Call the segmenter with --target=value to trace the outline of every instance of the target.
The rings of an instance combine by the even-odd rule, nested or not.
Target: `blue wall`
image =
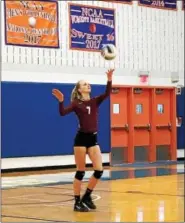
[[[77,128],[77,118],[73,113],[64,117],[60,117],[58,110],[58,101],[51,95],[52,88],[59,88],[65,94],[65,105],[70,104],[70,94],[74,85],[70,84],[33,83],[2,82],[1,88],[2,94],[2,137],[2,158],[9,157],[45,156],[56,155],[62,155],[73,154],[73,141]],[[100,106],[99,121],[99,142],[103,153],[104,152],[110,152],[110,114],[109,101],[108,99]],[[185,105],[184,94],[184,88],[182,94],[177,96],[177,116],[183,116],[183,126],[177,129],[177,136],[178,148],[185,148],[184,131],[184,109]],[[98,95],[104,92],[106,86],[94,85],[92,95]]]
[[[70,84],[30,83],[2,82],[2,158],[13,157],[41,156],[73,154],[73,141],[77,128],[77,119],[74,113],[68,115],[64,117],[60,117],[58,110],[58,101],[51,95],[52,88],[59,88],[65,94],[65,106],[70,102],[70,94],[74,85]],[[110,123],[109,100],[107,99],[100,107],[99,122],[99,142],[103,153],[104,152],[110,152]],[[106,86],[94,85],[92,95],[98,95],[104,92]]]
[[[184,88],[182,88],[182,93],[181,95],[177,95],[177,117],[182,117],[182,126],[177,128],[177,147],[180,149],[184,149],[185,147],[185,133],[184,129],[185,131],[185,125],[184,127],[185,121],[185,103],[184,92]]]

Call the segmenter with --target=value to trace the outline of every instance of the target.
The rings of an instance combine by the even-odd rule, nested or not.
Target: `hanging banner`
[[[121,3],[132,4],[132,0],[100,0],[103,1],[116,3]]]
[[[139,0],[139,5],[152,7],[157,8],[165,9],[169,9],[173,10],[177,9],[177,0]]]
[[[70,49],[82,50],[93,51],[100,51],[104,44],[115,44],[115,16],[114,9],[98,7],[82,5],[74,4],[69,4],[69,25],[70,35],[69,39],[70,43]]]
[[[59,48],[58,27],[58,3],[55,1],[15,1],[11,1],[5,0],[5,40],[7,45],[12,45],[36,47]]]

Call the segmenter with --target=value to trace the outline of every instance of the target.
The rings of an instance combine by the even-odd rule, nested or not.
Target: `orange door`
[[[150,112],[151,102],[150,98],[151,94],[151,89],[147,88],[134,88],[133,91],[134,96],[133,97],[133,101],[134,107],[133,114],[134,134],[134,147],[135,147],[134,151],[134,155],[135,161],[148,161],[149,151],[148,151],[150,143],[150,138],[151,120],[150,122],[151,116]]]
[[[120,87],[122,88],[117,88],[113,89],[111,96],[111,112],[110,110],[111,116],[111,149],[112,147],[111,153],[115,158],[116,159],[123,163],[127,156],[126,154],[126,150],[125,150],[128,146],[128,127],[127,129],[128,121],[128,114],[127,110],[128,98],[128,88]]]
[[[156,130],[157,128],[156,135],[156,144],[159,145],[170,145],[170,131],[169,131],[171,127],[170,112],[170,90],[166,89],[156,89],[155,93],[156,95],[156,104],[154,109],[156,122]]]
[[[127,87],[121,86],[114,89],[111,95],[111,154],[110,163],[114,164],[131,163],[139,161],[155,162],[157,160],[176,160],[176,96],[174,88],[169,88],[159,89],[155,87],[148,88],[146,87]],[[169,157],[164,157],[164,151],[168,148]]]
[[[158,155],[157,160],[161,155],[161,159],[167,159],[164,155],[165,150],[167,151],[168,149],[167,156],[169,155],[168,159],[176,159],[176,107],[176,98],[175,89],[160,89],[156,88],[155,91],[155,100],[156,102],[153,109],[155,117],[156,139],[156,143],[157,153]]]

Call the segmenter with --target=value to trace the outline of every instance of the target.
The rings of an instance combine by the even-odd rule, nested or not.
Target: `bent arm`
[[[74,103],[73,103],[65,108],[64,109],[64,105],[63,102],[60,102],[59,105],[59,112],[61,116],[64,116],[74,111]]]
[[[96,96],[96,101],[99,106],[108,96],[110,96],[112,85],[112,81],[108,81],[107,84],[106,88],[105,93],[97,97]]]

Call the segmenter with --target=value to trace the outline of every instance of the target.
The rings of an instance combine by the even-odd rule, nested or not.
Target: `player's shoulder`
[[[79,101],[75,100],[71,102],[71,105],[74,107],[76,107],[78,103],[78,102]]]
[[[96,101],[97,100],[97,96],[93,97],[92,96],[91,101]]]
[[[92,97],[91,99],[93,103],[96,103],[97,101],[98,96],[94,96],[96,97]]]

